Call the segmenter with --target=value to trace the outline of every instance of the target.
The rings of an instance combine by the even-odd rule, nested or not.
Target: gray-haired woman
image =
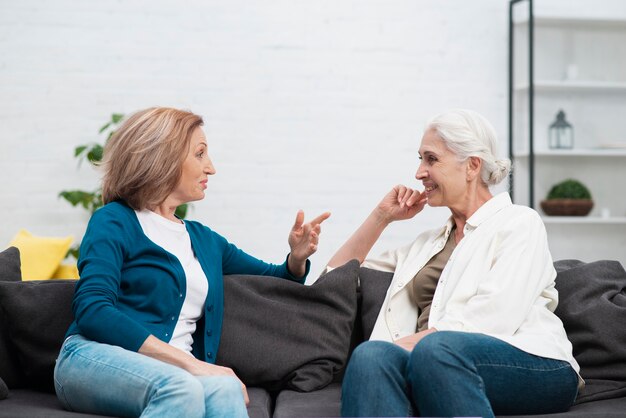
[[[364,266],[395,273],[369,341],[358,347],[352,355],[343,384],[342,411],[343,416],[472,416],[491,417],[496,415],[547,413],[567,410],[575,399],[579,382],[578,367],[561,321],[554,313],[558,299],[554,283],[555,275],[544,226],[538,214],[530,208],[513,204],[507,192],[492,196],[489,186],[501,182],[509,173],[510,161],[496,157],[496,135],[490,123],[477,113],[466,110],[452,110],[436,117],[428,124],[419,151],[421,162],[415,177],[425,188],[422,192],[398,185],[387,194],[361,226],[330,260],[329,267],[336,267],[353,258],[360,259]],[[419,235],[413,243],[373,259],[364,259],[389,222],[413,218],[427,205],[449,207],[452,215],[444,226]]]

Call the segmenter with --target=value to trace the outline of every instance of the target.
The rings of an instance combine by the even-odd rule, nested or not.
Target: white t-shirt
[[[196,323],[201,317],[208,292],[208,281],[193,251],[189,234],[184,224],[169,220],[149,210],[135,211],[135,212],[145,235],[156,244],[176,257],[180,262],[186,277],[186,296],[172,336],[169,344],[182,350],[191,355],[193,339],[192,335],[196,328]]]

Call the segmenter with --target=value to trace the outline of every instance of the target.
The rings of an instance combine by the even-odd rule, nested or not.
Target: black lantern
[[[565,118],[565,114],[562,109],[557,113],[556,120],[549,126],[549,147],[555,149],[569,149],[573,148],[573,127]]]

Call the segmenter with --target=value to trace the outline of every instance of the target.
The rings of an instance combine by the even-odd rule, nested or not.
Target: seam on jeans
[[[476,367],[503,367],[519,369],[537,371],[544,371],[548,372],[560,370],[568,368],[571,368],[571,365],[568,363],[564,365],[556,367],[550,368],[540,368],[520,366],[513,365],[502,363],[504,364],[492,363],[476,363]]]

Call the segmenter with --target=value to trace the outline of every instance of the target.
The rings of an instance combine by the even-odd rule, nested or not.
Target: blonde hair
[[[135,210],[141,210],[154,207],[162,203],[177,185],[182,174],[182,166],[188,152],[191,137],[194,130],[204,124],[202,118],[194,113],[172,108],[154,107],[136,112],[126,119],[105,145],[102,163],[104,174],[102,182],[102,198],[104,204],[121,199]]]
[[[449,111],[436,116],[427,124],[427,130],[433,129],[444,142],[448,148],[456,154],[462,162],[471,157],[477,157],[482,160],[481,179],[487,185],[494,185],[499,183],[509,174],[511,166],[510,159],[497,157],[497,139],[495,130],[489,121],[481,115],[474,111],[462,109],[453,109]]]

